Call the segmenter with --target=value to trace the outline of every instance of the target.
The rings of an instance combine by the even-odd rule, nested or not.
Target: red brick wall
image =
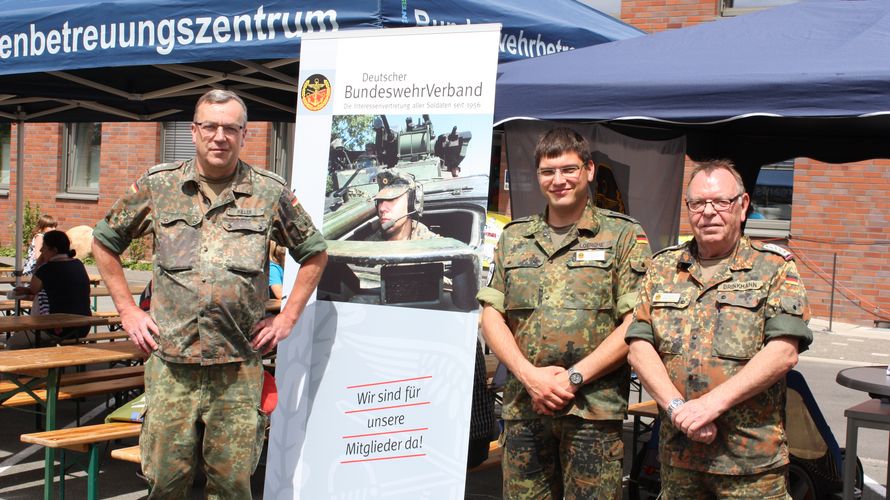
[[[621,7],[621,20],[647,32],[654,32],[691,26],[705,22],[712,21],[717,15],[717,0],[623,0]]]
[[[834,314],[836,320],[871,325],[875,319],[890,320],[890,252],[890,202],[890,160],[883,159],[838,165],[830,165],[807,159],[798,159],[795,163],[794,187],[790,246],[797,255],[797,261],[815,315],[826,318],[829,314],[833,255],[837,253],[837,266]]]

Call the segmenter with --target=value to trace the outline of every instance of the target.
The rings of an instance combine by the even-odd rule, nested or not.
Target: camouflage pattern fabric
[[[147,409],[140,438],[140,449],[143,470],[151,488],[149,499],[180,499],[189,498],[197,460],[196,451],[203,448],[203,462],[207,479],[206,498],[240,500],[251,499],[250,478],[259,462],[268,418],[259,410],[263,368],[258,360],[205,366],[169,362],[152,355],[146,364],[145,375]]]
[[[738,476],[734,475],[702,474],[696,471],[662,465],[660,472],[663,486],[661,496],[661,500],[709,500],[715,498],[722,498],[761,500],[790,500],[791,496],[787,494],[787,466],[782,466],[762,473]]]
[[[503,494],[505,499],[579,499],[618,500],[622,498],[622,471],[623,445],[620,421],[591,421],[572,416],[558,418],[543,417],[533,420],[514,420],[506,422],[505,439]]]
[[[424,224],[415,220],[411,220],[411,232],[408,239],[411,240],[424,240],[441,238],[441,236],[433,232]],[[377,231],[368,237],[366,241],[387,241],[382,231]]]
[[[645,272],[647,260],[651,253],[644,231],[638,223],[627,216],[595,208],[589,202],[575,228],[555,247],[551,240],[551,230],[546,222],[546,213],[513,221],[504,228],[494,255],[494,269],[490,283],[478,293],[477,298],[504,314],[521,352],[535,366],[557,365],[568,368],[591,353],[615,328],[624,314],[631,311],[638,298],[638,287]],[[625,364],[612,372],[581,387],[573,400],[560,413],[592,420],[622,420],[626,411],[629,386],[629,366]],[[539,418],[531,406],[531,399],[519,380],[510,374],[504,390],[503,418],[507,420]]]
[[[182,363],[217,364],[258,358],[250,345],[251,328],[264,316],[264,301],[268,298],[268,246],[270,238],[289,250],[298,263],[326,249],[326,245],[321,234],[280,177],[239,161],[233,182],[205,212],[198,188],[198,174],[194,160],[157,165],[133,184],[125,195],[116,202],[94,231],[95,238],[115,253],[123,253],[133,239],[150,232],[154,236],[152,316],[160,330],[157,355],[168,361]]]
[[[694,242],[663,250],[654,256],[641,291],[640,302],[635,311],[635,321],[627,331],[627,339],[641,338],[652,342],[662,359],[672,382],[686,400],[698,398],[736,374],[772,338],[787,336],[799,339],[799,351],[805,350],[813,337],[806,324],[810,314],[804,289],[794,262],[743,237],[728,264],[715,274],[709,282],[703,284]],[[671,424],[666,415],[662,414],[659,455],[663,464],[703,472],[738,475],[760,473],[788,463],[788,451],[784,431],[785,384],[784,379],[761,393],[737,405],[716,419],[717,437],[711,444],[693,442]]]

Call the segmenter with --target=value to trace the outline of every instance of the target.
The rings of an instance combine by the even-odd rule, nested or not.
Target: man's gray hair
[[[219,89],[215,89],[207,92],[200,97],[196,104],[193,121],[197,121],[198,108],[205,103],[218,104],[222,104],[232,100],[238,101],[242,109],[242,119],[241,126],[246,126],[248,118],[246,105],[242,99],[237,94],[232,91]]]
[[[689,197],[689,188],[694,178],[701,173],[708,175],[717,170],[726,170],[733,176],[737,184],[738,190],[736,196],[740,196],[746,192],[743,180],[738,171],[736,170],[732,161],[728,159],[712,160],[698,164],[694,167],[690,174],[689,180],[686,187],[686,196]]]

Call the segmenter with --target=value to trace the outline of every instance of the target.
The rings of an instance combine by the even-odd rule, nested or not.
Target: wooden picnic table
[[[108,318],[104,318],[100,316],[82,316],[78,314],[72,314],[56,313],[54,314],[45,314],[33,316],[0,316],[0,332],[12,333],[27,330],[52,330],[58,328],[74,328],[80,326],[102,326],[108,324]]]
[[[85,316],[73,314],[57,313],[43,315],[7,316],[0,316],[0,332],[13,333],[13,332],[29,330],[52,330],[58,328],[63,328],[89,326],[100,326],[108,324],[108,318],[92,316]],[[22,352],[19,350],[11,352]]]
[[[0,394],[0,403],[24,391],[34,397],[32,389],[37,384],[45,384],[46,390],[45,402],[35,397],[35,402],[45,408],[45,430],[56,430],[56,412],[59,390],[59,381],[61,370],[67,367],[75,367],[101,363],[127,361],[143,359],[145,355],[132,342],[113,342],[115,343],[84,344],[28,349],[0,351],[0,374],[27,374],[31,376],[46,370],[46,377],[34,377],[26,384],[20,385],[18,389]],[[21,324],[14,325],[7,324],[4,328],[18,328],[31,320],[37,320],[38,327],[84,326],[69,317],[90,319],[89,317],[70,315],[48,315],[44,316],[0,317],[0,325],[6,320],[14,320]],[[45,480],[44,499],[52,499],[55,454],[55,449],[47,447],[45,451]],[[50,320],[57,321],[50,325]]]
[[[101,297],[110,296],[107,286],[95,286],[90,289],[90,297]],[[146,285],[144,284],[129,284],[129,290],[132,295],[140,295],[144,289]]]
[[[11,276],[0,276],[0,284],[12,285],[16,285],[16,279],[19,279],[22,286],[27,285],[30,281],[31,276],[23,276],[19,277]],[[102,280],[101,276],[99,275],[90,274],[89,277],[90,284],[94,286],[98,285]]]

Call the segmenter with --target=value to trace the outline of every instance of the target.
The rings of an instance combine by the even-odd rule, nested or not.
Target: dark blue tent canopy
[[[28,121],[143,120],[185,120],[197,95],[213,85],[237,89],[250,100],[251,119],[270,120],[294,119],[296,79],[301,35],[306,32],[451,24],[502,23],[501,62],[531,57],[637,36],[643,33],[574,0],[543,2],[532,0],[458,0],[446,2],[430,0],[381,0],[374,2],[355,0],[249,0],[121,0],[98,2],[79,0],[0,0],[0,120],[15,120],[20,111]]]
[[[496,122],[525,117],[552,120],[606,121],[623,132],[641,137],[677,133],[688,134],[688,154],[698,159],[728,156],[742,164],[759,165],[804,155],[830,162],[841,162],[873,157],[890,157],[890,64],[886,53],[890,44],[890,3],[886,0],[805,0],[798,3],[689,28],[665,32],[533,60],[502,64],[497,86]]]

